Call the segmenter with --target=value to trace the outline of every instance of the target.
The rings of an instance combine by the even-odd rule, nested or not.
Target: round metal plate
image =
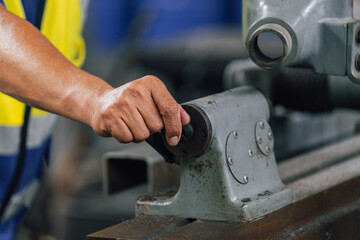
[[[251,156],[249,156],[249,149],[252,149],[249,145],[249,140],[238,131],[231,131],[227,137],[225,150],[226,160],[230,171],[233,176],[239,183],[244,184],[248,184],[249,178],[247,171],[248,167],[248,162]]]
[[[198,156],[204,152],[207,148],[212,138],[212,130],[210,121],[207,116],[202,109],[195,105],[186,104],[182,105],[182,106],[186,112],[190,115],[191,121],[190,126],[183,126],[182,136],[177,146],[169,146],[165,138],[163,133],[163,141],[168,150],[175,155],[185,158],[190,158]]]
[[[262,154],[266,156],[270,156],[273,152],[274,146],[274,138],[273,133],[270,126],[267,122],[267,121],[262,119],[257,122],[255,128],[255,140],[258,147]]]

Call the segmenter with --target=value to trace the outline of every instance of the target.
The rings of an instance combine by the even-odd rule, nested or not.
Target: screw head
[[[259,122],[259,125],[262,130],[263,128],[264,130],[265,126],[264,122],[260,121],[262,122]]]
[[[268,132],[268,136],[269,140],[273,140],[273,134],[270,130],[270,132]]]
[[[248,153],[251,158],[253,155],[253,151],[251,149],[247,151],[249,152]]]
[[[360,54],[359,52],[356,56],[355,61],[355,67],[357,71],[360,71]]]
[[[257,138],[257,142],[260,144],[263,142],[261,137],[259,135]]]
[[[231,159],[230,156],[227,160],[229,165],[232,165],[233,163],[232,157]]]
[[[245,175],[243,177],[244,182],[247,183],[248,183],[248,177],[249,176]]]
[[[267,153],[270,153],[270,147],[268,146],[266,146],[265,149]]]
[[[360,26],[358,26],[358,27],[355,34],[356,41],[359,45],[360,43]]]
[[[237,132],[233,132],[233,137],[236,139],[238,137],[238,133]]]

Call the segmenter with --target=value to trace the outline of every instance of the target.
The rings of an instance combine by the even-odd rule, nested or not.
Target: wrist
[[[111,86],[103,80],[97,77],[92,75],[85,72],[85,80],[81,81],[80,90],[74,93],[75,99],[75,106],[79,107],[72,110],[76,115],[75,120],[82,122],[88,125],[94,129],[93,123],[93,119],[97,112],[101,106],[100,102],[104,95],[106,95],[110,91],[114,89]]]

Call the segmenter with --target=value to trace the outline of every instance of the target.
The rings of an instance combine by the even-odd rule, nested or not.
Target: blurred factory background
[[[156,75],[164,82],[177,101],[182,102],[219,92],[240,85],[253,83],[244,83],[244,79],[256,79],[257,86],[270,95],[275,92],[281,96],[280,90],[272,91],[272,81],[279,76],[258,70],[246,72],[232,70],[231,66],[248,66],[241,30],[241,0],[88,0],[86,4],[86,17],[84,33],[87,49],[87,57],[83,69],[102,78],[115,87],[148,74]],[[135,203],[136,197],[145,193],[149,190],[146,178],[138,184],[131,184],[118,190],[104,195],[104,182],[107,167],[104,161],[104,154],[116,151],[136,151],[140,148],[148,149],[146,145],[120,144],[113,139],[100,138],[88,127],[61,117],[54,136],[52,163],[47,174],[47,180],[33,208],[26,216],[23,225],[39,232],[46,232],[58,239],[84,239],[85,235],[134,217]],[[274,108],[272,124],[275,137],[275,150],[278,162],[282,160],[338,140],[354,135],[360,128],[360,113],[356,110],[348,110],[329,107],[299,111],[290,110],[293,106],[285,106],[280,103]],[[272,49],[272,39],[268,38],[263,48]],[[144,166],[137,169],[136,174],[147,174]]]

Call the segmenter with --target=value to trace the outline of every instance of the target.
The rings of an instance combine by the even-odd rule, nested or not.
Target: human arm
[[[28,104],[87,124],[93,128],[95,132],[102,136],[113,136],[120,142],[138,142],[147,138],[152,132],[156,132],[165,127],[167,139],[170,145],[175,145],[181,137],[181,125],[187,124],[190,120],[187,114],[171,96],[162,82],[154,76],[148,76],[126,84],[118,88],[114,88],[102,80],[76,67],[70,62],[32,25],[10,13],[0,4],[0,91]]]

